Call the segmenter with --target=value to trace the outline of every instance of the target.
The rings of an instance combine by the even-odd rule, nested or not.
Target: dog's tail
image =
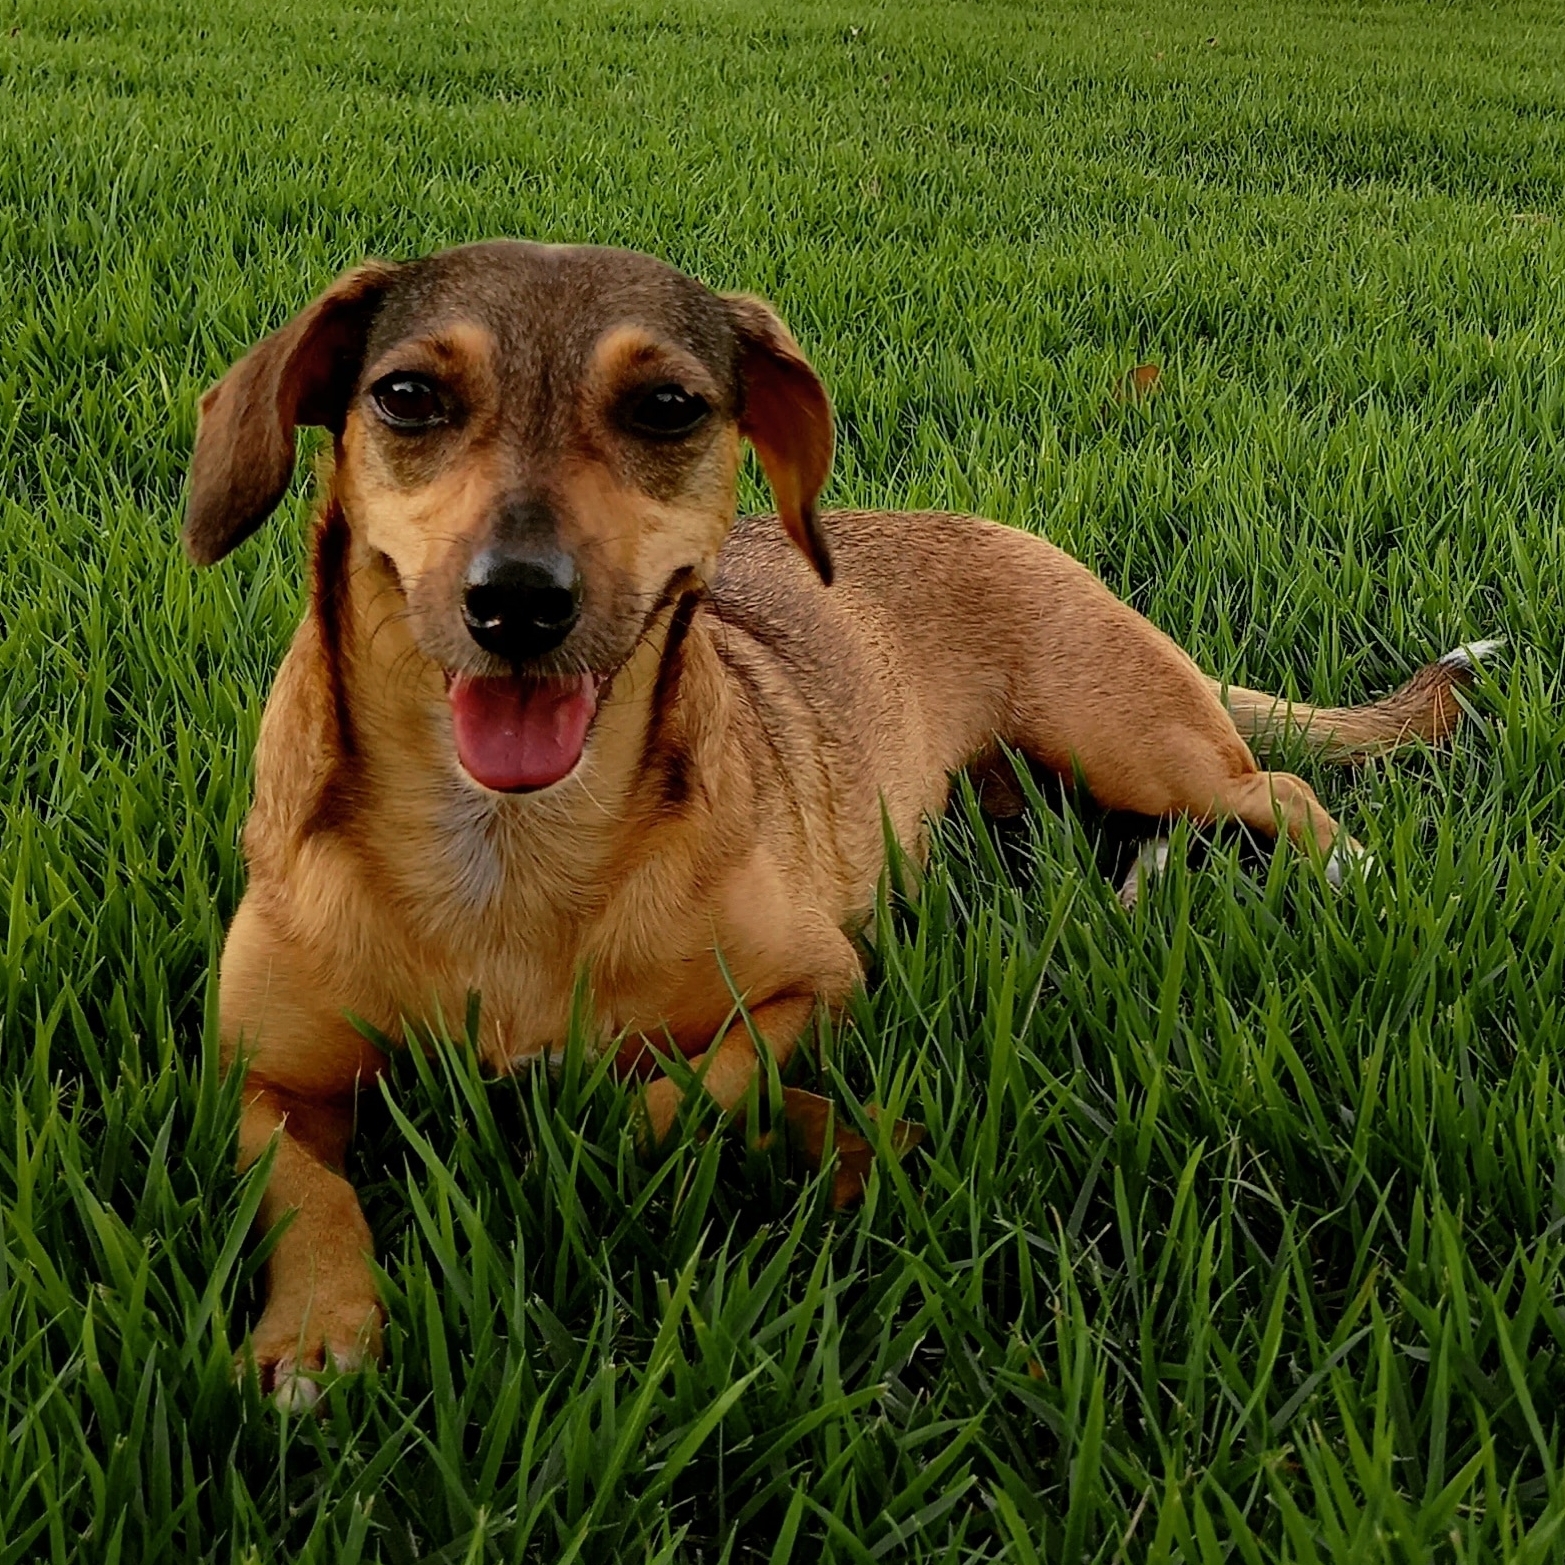
[[[1504,645],[1504,637],[1467,643],[1424,667],[1396,691],[1377,701],[1347,708],[1322,708],[1215,681],[1209,681],[1245,739],[1262,753],[1289,736],[1296,736],[1321,759],[1350,765],[1415,742],[1436,743],[1448,737],[1459,724],[1462,712],[1454,692],[1471,684],[1479,665]]]

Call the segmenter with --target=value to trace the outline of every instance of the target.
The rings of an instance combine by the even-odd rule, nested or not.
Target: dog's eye
[[[659,384],[636,397],[628,409],[627,422],[635,432],[657,438],[677,438],[691,433],[708,415],[710,407],[705,399],[673,383]]]
[[[445,421],[447,412],[436,388],[424,377],[408,373],[394,372],[378,381],[371,389],[371,396],[377,411],[383,420],[394,428],[404,430],[420,430]]]

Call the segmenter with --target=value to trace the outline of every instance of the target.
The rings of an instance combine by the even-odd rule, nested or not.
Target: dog
[[[916,861],[958,771],[1001,777],[1009,751],[1082,783],[1105,809],[1286,832],[1340,876],[1357,847],[1298,776],[1260,769],[1247,742],[1293,731],[1325,755],[1346,760],[1449,733],[1478,647],[1448,655],[1383,702],[1329,711],[1218,683],[1084,567],[1041,538],[973,516],[817,511],[833,455],[833,412],[820,379],[777,315],[757,298],[720,295],[655,258],[609,249],[492,242],[350,271],[236,364],[203,398],[191,464],[185,543],[195,563],[217,562],[264,522],[291,483],[298,425],[327,429],[309,609],[278,672],[262,721],[245,846],[250,878],[220,959],[220,1023],[225,1059],[245,1062],[240,1165],[276,1148],[259,1220],[291,1219],[268,1258],[268,1300],[248,1347],[266,1389],[294,1405],[314,1401],[314,1371],[378,1355],[381,1321],[368,1227],[343,1169],[357,1093],[384,1061],[351,1017],[393,1032],[405,1018],[456,1018],[480,994],[480,1050],[497,1070],[552,1057],[564,1044],[580,975],[588,974],[595,1034],[633,1074],[656,1047],[677,1047],[725,1110],[742,1103],[758,1073],[757,1038],[782,1067],[820,1007],[835,1012],[863,976],[858,943],[886,864],[886,823]],[[734,521],[743,440],[755,448],[777,515]],[[641,1112],[651,1141],[670,1131],[681,1091],[666,1075],[647,1084]]]

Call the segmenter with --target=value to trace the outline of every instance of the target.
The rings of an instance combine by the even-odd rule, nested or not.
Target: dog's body
[[[752,300],[722,300],[644,257],[487,245],[347,278],[235,369],[204,403],[187,536],[197,559],[215,559],[266,516],[288,482],[295,421],[324,422],[337,437],[317,541],[314,604],[280,672],[263,721],[247,847],[252,879],[224,950],[221,995],[224,1043],[250,1060],[240,1155],[248,1162],[278,1139],[263,1220],[295,1213],[271,1258],[269,1306],[252,1344],[263,1371],[302,1391],[295,1371],[374,1349],[379,1324],[366,1225],[341,1168],[356,1090],[381,1063],[350,1017],[396,1033],[405,1017],[457,1025],[477,992],[483,1051],[497,1069],[549,1056],[563,1045],[584,972],[597,1036],[633,1069],[649,1040],[699,1061],[705,1089],[727,1108],[741,1101],[757,1070],[751,1025],[783,1063],[818,1006],[837,1007],[861,975],[857,944],[884,869],[884,822],[916,853],[958,769],[991,765],[1005,745],[1060,773],[1077,772],[1101,805],[1155,817],[1236,818],[1340,856],[1348,840],[1299,778],[1259,770],[1218,689],[1187,656],[1075,562],[1039,538],[970,517],[813,512],[830,459],[830,411],[816,379],[774,316]],[[1348,755],[1446,731],[1466,664],[1454,659],[1379,706],[1318,714],[1242,690],[1226,696],[1252,736],[1287,718]],[[755,443],[781,514],[731,525],[740,433]],[[665,1078],[646,1089],[651,1133],[667,1132],[679,1094]]]
[[[520,799],[473,790],[453,764],[438,670],[412,671],[410,636],[372,562],[345,563],[350,632],[329,671],[316,615],[301,628],[268,707],[258,754],[257,798],[246,841],[254,880],[243,918],[264,916],[321,972],[324,1003],[392,1029],[405,1009],[459,1020],[470,992],[482,994],[485,1052],[496,1067],[532,1060],[561,1045],[579,973],[590,970],[603,1036],[669,1033],[689,1053],[705,1050],[734,1003],[715,959],[720,949],[741,994],[839,997],[859,973],[849,935],[869,918],[884,860],[881,803],[898,838],[911,846],[944,807],[952,774],[1008,741],[1067,773],[1073,756],[1099,802],[1159,816],[1193,801],[1148,792],[1141,757],[1169,728],[1126,739],[1141,699],[1167,711],[1182,702],[1219,731],[1232,725],[1194,666],[1078,564],[1040,539],[970,517],[856,514],[829,517],[837,577],[826,589],[770,517],[738,525],[710,592],[675,599],[658,613],[676,633],[645,638],[598,716],[594,743],[567,785]],[[1018,718],[1029,704],[1091,718],[1080,734],[1028,732]],[[355,718],[353,755],[341,756],[331,687],[340,678]],[[931,581],[948,592],[946,614],[920,613]],[[237,951],[225,967],[225,986],[241,983]]]

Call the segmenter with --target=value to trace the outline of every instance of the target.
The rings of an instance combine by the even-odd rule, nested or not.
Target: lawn
[[[0,1561],[242,1561],[1551,1560],[1565,1557],[1565,22],[1554,6],[703,3],[0,2],[0,1178]],[[1383,868],[1337,896],[1308,859],[1219,838],[1124,915],[1094,864],[1095,819],[1043,803],[1002,833],[959,804],[916,899],[887,900],[868,989],[804,1074],[853,1118],[878,1101],[929,1127],[926,1144],[836,1215],[821,1177],[698,1124],[658,1166],[637,1161],[623,1091],[575,1051],[561,1077],[484,1078],[459,1037],[400,1061],[363,1112],[353,1167],[375,1232],[390,1316],[385,1367],[332,1393],[325,1418],[282,1418],[230,1369],[259,1301],[253,1182],[233,1173],[238,1085],[218,1069],[209,973],[244,877],[238,846],[260,707],[304,601],[305,480],[274,527],[199,577],[175,543],[197,394],[247,346],[364,254],[403,257],[493,234],[628,244],[776,301],[833,389],[841,427],[830,504],[974,509],[1045,533],[1086,560],[1217,674],[1332,699],[1364,699],[1466,637],[1509,634],[1454,747],[1344,774],[1289,755]],[[1155,397],[1115,396],[1130,368],[1161,366]]]

